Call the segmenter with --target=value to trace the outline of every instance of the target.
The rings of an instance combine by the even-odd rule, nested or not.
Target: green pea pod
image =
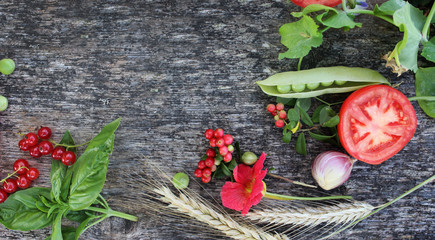
[[[325,94],[351,92],[369,85],[382,84],[390,85],[387,79],[383,77],[380,73],[370,69],[353,67],[336,66],[334,67],[323,67],[306,70],[286,72],[275,74],[264,80],[256,82],[264,92],[271,96],[275,96],[283,98],[309,98]],[[277,89],[277,85],[301,85],[332,82],[336,81],[340,84],[335,83],[329,86],[323,86],[320,84],[318,88],[312,89],[306,88],[302,91],[299,92],[291,91],[287,93],[280,93]]]

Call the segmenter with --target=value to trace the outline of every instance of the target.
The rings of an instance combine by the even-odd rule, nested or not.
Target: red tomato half
[[[339,113],[340,121],[338,125],[338,132],[340,141],[347,152],[355,158],[370,164],[379,164],[390,158],[401,150],[411,139],[415,132],[417,124],[416,112],[407,97],[397,90],[391,87],[384,85],[373,85],[358,90],[351,94],[344,102]]]
[[[343,2],[341,1],[343,0],[290,0],[295,4],[299,6],[304,7],[305,7],[311,4],[320,4],[325,6],[334,7]]]

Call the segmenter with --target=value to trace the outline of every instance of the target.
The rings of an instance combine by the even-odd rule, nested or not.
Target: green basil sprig
[[[137,217],[112,210],[104,198],[100,194],[105,182],[109,160],[109,156],[113,150],[115,135],[114,133],[120,124],[119,118],[104,127],[97,136],[92,139],[83,153],[73,166],[66,166],[57,160],[53,160],[50,176],[52,187],[48,188],[35,187],[13,193],[6,201],[0,205],[0,223],[9,229],[24,231],[39,229],[52,225],[52,235],[45,239],[78,239],[80,235],[90,227],[111,216],[115,216],[137,222]],[[72,151],[77,152],[74,141],[70,133],[66,131],[60,143]],[[61,226],[63,217],[81,224],[76,228]]]

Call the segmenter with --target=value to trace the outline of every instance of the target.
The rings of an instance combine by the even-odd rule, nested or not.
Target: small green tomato
[[[6,75],[8,75],[12,73],[15,69],[15,64],[13,60],[11,59],[5,59],[7,58],[0,60],[0,72]]]
[[[292,86],[292,90],[295,92],[301,92],[305,90],[305,84],[293,84]]]
[[[289,85],[277,85],[277,91],[284,94],[285,93],[286,93],[290,92],[291,88],[291,86]]]
[[[174,185],[177,189],[183,189],[187,188],[189,183],[189,179],[188,175],[182,172],[179,172],[175,174],[172,180],[172,181]]]
[[[313,90],[319,87],[320,83],[318,82],[316,83],[308,83],[307,86],[308,89]]]
[[[325,87],[331,86],[334,82],[335,81],[328,81],[326,82],[321,82],[320,84]]]
[[[243,163],[247,165],[251,165],[255,164],[255,163],[258,159],[256,155],[252,152],[246,152],[242,155],[241,159]]]
[[[2,111],[6,110],[8,106],[8,102],[7,98],[1,95],[0,96],[0,111]]]
[[[335,84],[340,85],[342,85],[346,83],[348,81],[342,80],[337,80],[336,79]]]

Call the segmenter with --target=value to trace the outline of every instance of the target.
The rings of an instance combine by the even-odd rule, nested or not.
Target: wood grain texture
[[[32,131],[41,126],[50,126],[54,133],[54,140],[59,140],[66,129],[70,130],[77,142],[84,142],[96,135],[101,127],[118,117],[122,117],[122,123],[116,134],[115,149],[110,161],[106,184],[103,193],[116,210],[124,210],[139,216],[139,222],[134,223],[115,218],[111,218],[88,230],[81,239],[196,239],[195,235],[182,233],[177,229],[160,224],[157,218],[150,217],[142,209],[128,210],[129,202],[124,200],[138,201],[130,188],[136,181],[128,176],[134,167],[140,168],[140,157],[160,162],[174,172],[186,169],[192,170],[207,148],[203,135],[204,129],[220,127],[234,136],[245,151],[266,152],[270,155],[265,167],[274,167],[276,174],[309,183],[314,183],[310,171],[311,160],[318,154],[334,147],[309,139],[309,155],[305,157],[296,154],[293,141],[289,146],[281,142],[281,133],[264,107],[275,99],[265,96],[254,83],[277,72],[296,70],[297,60],[278,60],[278,53],[286,50],[281,44],[278,29],[282,24],[295,20],[289,13],[300,8],[286,1],[276,0],[201,1],[187,0],[180,1],[156,0],[131,1],[127,0],[93,1],[74,0],[68,1],[44,0],[24,1],[0,1],[0,58],[6,57],[14,59],[17,65],[16,71],[8,76],[0,75],[0,93],[9,99],[9,108],[0,114],[0,178],[9,173],[15,160],[24,157],[41,172],[40,178],[34,182],[35,186],[50,186],[49,178],[50,162],[49,158],[31,159],[16,147],[20,138],[16,133]],[[424,114],[417,103],[413,102],[418,118],[418,126],[415,136],[405,148],[390,160],[377,166],[357,162],[348,183],[330,193],[347,194],[376,206],[392,199],[434,174],[435,134],[434,120]],[[381,20],[366,16],[358,16],[364,27],[346,32],[335,30],[325,32],[324,43],[305,58],[302,67],[306,69],[315,67],[340,65],[370,68],[378,71],[395,83],[404,82],[397,88],[409,97],[414,95],[414,75],[408,72],[398,78],[386,68],[380,57],[393,49],[402,35],[396,28]],[[433,239],[435,230],[434,187],[432,183],[338,236],[334,239]],[[26,232],[10,231],[0,225],[0,239],[43,239],[51,233],[49,229]],[[285,193],[289,184],[266,178],[269,189]],[[218,196],[218,191],[223,182],[216,182],[205,186]],[[342,101],[345,95],[324,96],[327,101]]]

